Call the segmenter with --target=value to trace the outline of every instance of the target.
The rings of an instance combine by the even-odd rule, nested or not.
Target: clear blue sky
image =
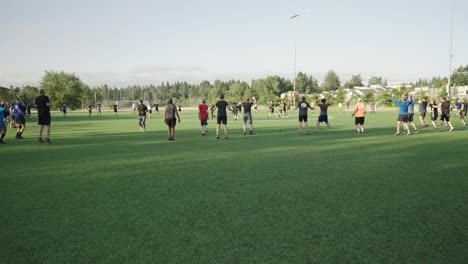
[[[371,75],[386,76],[390,82],[413,81],[420,77],[448,76],[450,13],[450,0],[345,0],[249,1],[245,0],[229,1],[202,0],[198,1],[120,0],[14,0],[0,0],[0,86],[38,84],[45,70],[74,72],[86,83],[93,86],[107,83],[118,87],[130,84],[145,84],[176,80],[192,82],[218,79],[239,79],[248,81],[274,74],[292,78],[294,66],[294,38],[297,42],[297,69],[312,75],[321,81],[327,70],[334,69],[344,82],[352,75],[361,74],[366,81]],[[455,0],[454,41],[454,67],[468,64],[468,0]],[[288,17],[300,12],[300,17],[291,21]]]

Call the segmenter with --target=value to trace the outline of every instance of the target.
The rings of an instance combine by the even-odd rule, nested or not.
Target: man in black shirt
[[[38,141],[41,143],[48,142],[46,143],[51,143],[50,138],[50,125],[51,121],[50,108],[50,102],[49,97],[45,95],[45,90],[41,89],[40,91],[40,95],[39,96],[35,98],[35,104],[37,109],[38,115],[38,120],[39,130]],[[46,130],[46,135],[45,139],[42,138],[43,130],[45,126]]]
[[[450,127],[450,131],[451,133],[454,129],[450,121],[450,112],[451,108],[453,108],[450,101],[445,97],[445,96],[441,98],[441,102],[439,106],[439,107],[441,110],[441,128],[443,127],[444,123]]]
[[[228,108],[228,104],[224,99],[224,94],[220,94],[220,100],[216,103],[214,107],[212,107],[212,111],[218,109],[217,116],[216,138],[217,139],[219,139],[219,132],[221,124],[221,122],[224,126],[224,131],[225,139],[227,139],[227,110],[232,110]]]
[[[146,113],[148,112],[148,108],[144,105],[142,100],[139,100],[139,104],[137,107],[138,113],[138,117],[140,129],[143,133],[145,130],[146,126],[145,121],[146,123]]]
[[[420,116],[419,118],[421,123],[424,127],[428,127],[428,122],[427,124],[426,118],[427,108],[428,104],[425,98],[421,98],[420,100],[419,107]]]
[[[298,104],[297,108],[299,109],[299,135],[302,135],[303,130],[302,123],[304,123],[306,128],[306,132],[307,136],[309,134],[308,121],[308,109],[314,110],[314,108],[304,99],[306,99],[305,96],[302,96],[301,100]]]

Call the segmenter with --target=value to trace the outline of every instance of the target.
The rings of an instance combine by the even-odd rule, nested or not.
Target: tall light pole
[[[294,88],[293,95],[293,103],[294,107],[296,104],[295,100],[296,88],[296,78],[297,74],[296,71],[297,63],[297,59],[296,38],[296,34],[294,31],[294,70],[293,87]],[[291,17],[290,16],[290,20],[295,20],[295,18],[299,17],[300,14],[296,14]]]
[[[449,69],[448,84],[446,90],[447,96],[451,97],[450,96],[450,92],[452,68],[453,48],[453,29],[454,11],[454,0],[451,0],[451,20],[450,39],[450,43],[449,62]]]

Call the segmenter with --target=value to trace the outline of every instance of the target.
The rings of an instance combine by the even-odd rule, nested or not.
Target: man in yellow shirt
[[[366,110],[366,105],[363,103],[361,98],[358,98],[357,102],[354,108],[355,124],[357,131],[357,133],[361,134],[364,133],[364,125]]]

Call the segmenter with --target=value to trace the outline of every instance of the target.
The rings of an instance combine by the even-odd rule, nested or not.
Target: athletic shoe
[[[454,129],[455,128],[451,128],[449,132],[452,132]]]
[[[42,138],[38,138],[38,142],[40,143],[44,143],[45,142]]]
[[[216,135],[216,139],[219,139],[219,135]]]
[[[244,130],[243,135],[246,135],[246,131],[245,132]]]
[[[299,130],[299,135],[302,135],[302,130]]]
[[[49,138],[45,138],[44,141],[45,142],[50,144],[51,143],[52,143]]]
[[[393,135],[398,136],[400,135],[400,133],[396,133]]]
[[[18,137],[18,139],[24,139],[24,136],[23,138],[20,134]]]
[[[225,135],[224,139],[228,139],[228,137],[229,136]]]
[[[419,130],[415,130],[414,133],[416,134],[420,132]]]
[[[254,134],[252,130],[250,131],[250,135],[253,135]]]

